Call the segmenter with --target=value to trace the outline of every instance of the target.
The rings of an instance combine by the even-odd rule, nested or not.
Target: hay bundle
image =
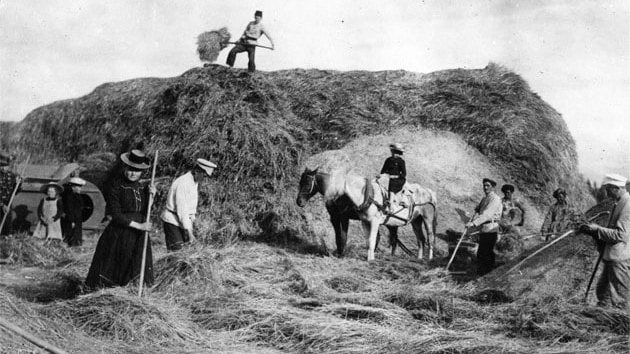
[[[0,238],[0,258],[4,258],[7,263],[16,264],[23,266],[37,266],[47,268],[63,265],[75,261],[71,251],[63,245],[54,243],[45,244],[43,240],[36,239],[25,234],[20,234],[5,238]]]
[[[65,322],[69,322],[93,336],[103,338],[128,341],[148,341],[154,343],[158,341],[164,344],[185,343],[191,341],[200,341],[195,332],[195,326],[187,320],[185,310],[170,304],[162,304],[153,299],[139,298],[130,294],[123,288],[116,288],[86,295],[70,301],[58,302],[46,307],[41,310],[46,315],[59,318]]]
[[[224,42],[228,42],[231,36],[226,27],[220,28],[222,29],[212,31],[204,32],[197,37],[197,50],[199,54],[200,60],[211,63],[216,61],[220,51],[228,45]]]
[[[212,267],[213,259],[209,257],[207,250],[205,248],[192,252],[183,251],[169,254],[157,261],[155,266],[156,272],[159,276],[157,278],[153,290],[162,291],[169,289],[175,289],[187,284],[203,284],[218,287],[221,283]]]

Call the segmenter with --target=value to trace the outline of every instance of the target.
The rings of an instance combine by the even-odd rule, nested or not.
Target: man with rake
[[[612,198],[615,203],[611,213],[606,227],[591,223],[580,226],[580,230],[594,237],[599,246],[603,248],[602,258],[604,265],[604,270],[597,284],[596,293],[598,300],[598,306],[613,306],[630,311],[630,195],[626,189],[627,179],[619,174],[607,174],[602,184],[605,188],[608,196]]]

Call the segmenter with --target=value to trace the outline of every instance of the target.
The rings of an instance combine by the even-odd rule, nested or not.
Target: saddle
[[[395,212],[405,208],[409,208],[413,209],[415,203],[412,192],[409,187],[409,184],[406,182],[401,190],[397,193],[389,193],[389,175],[385,174],[381,174],[372,181],[378,187],[374,190],[381,194],[384,206],[388,200],[391,204],[388,208],[390,212]]]

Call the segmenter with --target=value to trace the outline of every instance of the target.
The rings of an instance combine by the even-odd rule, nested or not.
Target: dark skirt
[[[131,281],[139,280],[142,258],[142,250],[144,242],[144,232],[128,227],[122,227],[116,226],[110,223],[106,228],[99,239],[85,283],[89,288],[97,288],[117,286],[125,286]],[[150,243],[148,241],[147,246],[144,280],[144,284],[151,285],[154,281],[152,255]]]
[[[389,191],[393,193],[397,193],[401,191],[406,181],[406,179],[402,178],[391,178],[389,181]]]
[[[73,228],[71,222],[64,218],[61,218],[61,224],[62,232],[64,237],[64,241],[71,247],[76,246],[81,246],[83,242],[82,231],[82,222],[76,223]]]

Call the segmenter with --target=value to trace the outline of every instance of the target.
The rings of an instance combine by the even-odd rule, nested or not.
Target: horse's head
[[[304,172],[302,173],[299,184],[297,197],[296,202],[298,206],[303,207],[309,199],[319,191],[317,184],[316,176],[319,169],[311,170],[306,168]]]

